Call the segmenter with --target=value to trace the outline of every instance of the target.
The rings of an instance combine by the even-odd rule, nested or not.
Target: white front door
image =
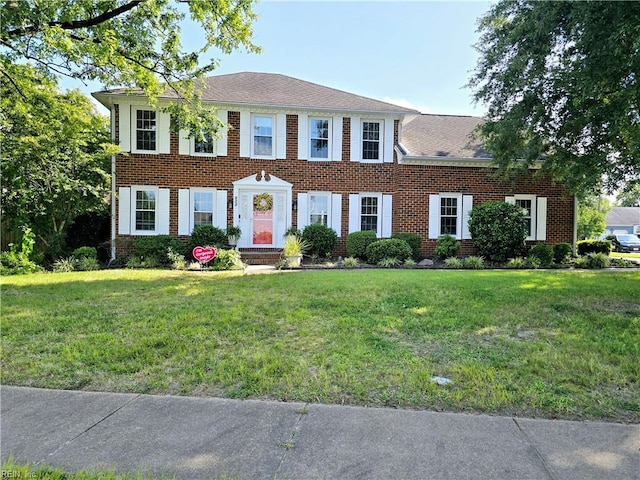
[[[246,248],[281,248],[284,240],[284,234],[287,229],[287,196],[285,192],[265,190],[261,191],[239,191],[239,209],[237,220],[242,232],[241,238],[238,246]]]

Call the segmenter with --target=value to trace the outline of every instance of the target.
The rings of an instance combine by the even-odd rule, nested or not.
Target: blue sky
[[[220,66],[213,74],[247,71],[279,73],[369,97],[413,107],[424,112],[431,113],[483,116],[484,105],[473,105],[469,90],[464,87],[478,58],[473,45],[477,40],[477,20],[490,8],[490,3],[478,1],[456,2],[407,1],[403,2],[363,1],[284,1],[264,0],[254,7],[259,18],[254,25],[254,42],[263,48],[262,54],[249,54],[239,51],[227,56],[213,50],[209,56],[220,60]],[[183,31],[183,44],[188,48],[198,47],[198,31],[192,27]],[[95,84],[88,87],[78,86],[87,93],[98,88]]]

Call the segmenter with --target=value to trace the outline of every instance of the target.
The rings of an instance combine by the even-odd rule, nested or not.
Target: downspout
[[[111,159],[111,256],[110,263],[115,260],[116,256],[116,156],[112,154]],[[111,105],[111,138],[114,143],[115,141],[115,106]]]
[[[578,218],[578,214],[579,204],[577,196],[574,195],[574,207],[573,230],[573,239],[572,252],[573,256],[576,256],[577,248],[577,242]]]

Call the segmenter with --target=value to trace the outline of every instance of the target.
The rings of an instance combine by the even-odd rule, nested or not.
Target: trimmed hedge
[[[392,238],[396,238],[407,242],[411,248],[412,252],[412,258],[416,260],[420,259],[421,253],[422,243],[422,239],[419,235],[412,233],[399,232],[392,235]]]
[[[527,227],[522,208],[514,204],[497,201],[488,201],[470,210],[469,228],[474,246],[480,255],[494,262],[504,262],[511,258],[517,257],[522,255],[527,235]]]
[[[348,235],[346,241],[346,248],[348,256],[362,259],[366,259],[366,250],[368,245],[376,241],[377,239],[376,233],[372,231],[356,231],[358,232],[353,232]]]
[[[552,247],[545,244],[537,244],[530,248],[528,253],[528,257],[533,257],[537,258],[540,262],[540,266],[546,267],[550,266],[553,262],[554,256],[554,251]]]
[[[315,255],[323,257],[331,254],[337,245],[337,233],[331,228],[322,224],[312,224],[307,226],[302,230],[301,238],[309,244],[308,254]]]
[[[580,256],[589,254],[590,253],[603,253],[607,255],[611,252],[612,246],[612,242],[608,240],[584,240],[577,242],[577,252]]]
[[[554,263],[560,264],[566,261],[570,256],[572,252],[572,245],[568,243],[558,243],[553,246],[554,258]]]
[[[373,264],[377,264],[385,259],[395,259],[401,262],[411,257],[412,253],[410,245],[404,240],[393,238],[374,241],[366,247],[366,258],[368,263]]]
[[[449,234],[444,234],[437,239],[434,254],[440,259],[444,260],[448,258],[456,256],[461,247],[461,242],[456,239],[456,238]]]
[[[185,244],[181,241],[168,235],[159,235],[155,236],[151,236],[136,238],[134,242],[134,256],[146,261],[152,259],[159,265],[170,265],[172,262],[168,256],[169,249],[176,253],[181,254],[186,253]]]
[[[188,241],[187,249],[190,256],[194,248],[198,246],[205,247],[214,247],[217,249],[221,249],[227,246],[228,239],[225,231],[212,225],[204,224],[195,226]]]

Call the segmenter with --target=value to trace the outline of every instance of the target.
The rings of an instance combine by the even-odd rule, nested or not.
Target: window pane
[[[195,212],[194,215],[194,225],[200,225],[204,224],[211,225],[213,224],[213,215],[212,213],[200,212]]]
[[[458,210],[457,208],[458,198],[451,198],[445,197],[441,199],[440,226],[440,234],[449,234],[455,236],[457,235],[457,218]]]
[[[311,121],[311,138],[315,138],[318,139],[322,138],[324,139],[328,139],[329,124],[328,120],[323,120],[315,119]]]
[[[328,216],[328,195],[310,195],[310,203],[309,207],[310,213],[310,223],[312,224],[319,223],[327,226]]]
[[[363,141],[362,146],[362,158],[365,160],[379,160],[380,158],[379,152],[380,144],[380,122],[363,122],[362,137]]]
[[[378,197],[361,197],[361,230],[369,230],[377,232],[378,216]]]
[[[266,137],[254,136],[254,154],[261,156],[272,156],[272,137]]]
[[[203,212],[201,211],[209,212],[213,212],[213,193],[207,192],[196,192],[194,195],[194,211]]]
[[[531,216],[532,210],[532,199],[516,199],[516,205],[520,206],[524,211],[524,216],[526,220],[527,228],[527,236],[531,236],[532,226]]]
[[[256,116],[254,119],[254,135],[268,136],[272,136],[272,117],[260,117]]]
[[[328,140],[316,139],[311,139],[311,158],[328,158]]]
[[[140,190],[136,192],[136,210],[155,210],[155,191],[151,190],[145,191]]]
[[[213,143],[214,145],[213,138],[208,134],[204,134],[202,140],[195,140],[194,151],[197,153],[213,153]]]

